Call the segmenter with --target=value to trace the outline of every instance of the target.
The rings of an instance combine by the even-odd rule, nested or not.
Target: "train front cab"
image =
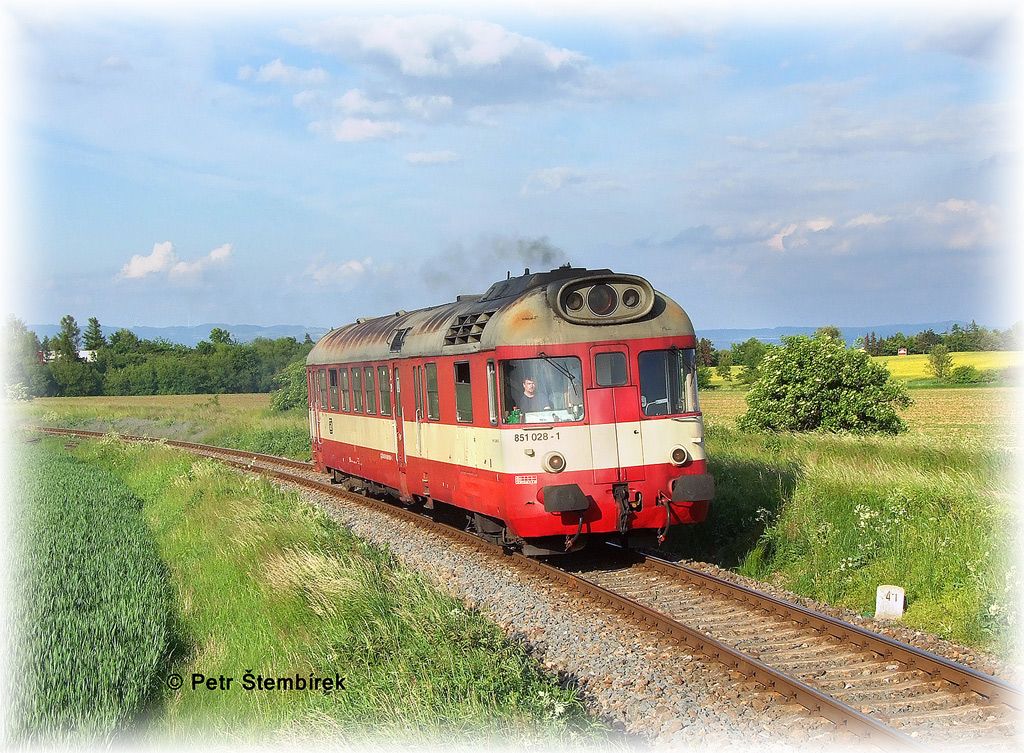
[[[700,523],[706,518],[714,482],[706,470],[702,420],[697,397],[695,356],[692,337],[543,348],[513,347],[497,349],[502,397],[501,445],[506,484],[502,517],[515,534],[527,540],[537,537],[629,534],[646,533],[643,543],[662,538],[670,525]],[[519,412],[515,401],[529,378],[552,410]]]

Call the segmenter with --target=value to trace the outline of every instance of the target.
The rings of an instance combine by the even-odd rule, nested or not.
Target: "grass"
[[[823,435],[766,437],[738,432],[733,421],[746,409],[744,391],[712,390],[701,394],[711,466],[718,485],[709,523],[689,530],[675,529],[669,542],[678,551],[772,580],[803,594],[870,613],[873,609],[873,587],[889,580],[908,589],[908,624],[976,645],[999,649],[1008,639],[1013,614],[1006,596],[1008,564],[1006,552],[1013,546],[1011,516],[1011,463],[1004,447],[1017,445],[1015,427],[1020,417],[1016,388],[1005,387],[914,389],[914,404],[903,414],[910,431],[896,438],[860,439]],[[236,446],[280,441],[294,457],[308,456],[305,413],[270,414],[267,396],[221,396],[219,407],[200,397],[41,399],[24,408],[27,419],[63,424],[66,420],[120,425],[144,419],[150,431],[189,424],[194,435]],[[887,539],[875,534],[878,527],[898,531]]]
[[[528,743],[549,739],[591,739],[604,735],[587,717],[576,694],[542,673],[523,647],[506,639],[497,627],[398,564],[387,551],[361,541],[317,508],[259,478],[232,473],[209,459],[196,459],[166,447],[125,445],[106,441],[82,443],[75,451],[82,460],[116,474],[145,504],[144,513],[171,577],[183,650],[170,669],[187,679],[180,691],[162,690],[151,734],[179,741],[219,738],[256,738],[269,734],[308,739],[327,737],[357,740],[369,735],[434,740],[450,734],[508,739]],[[249,692],[238,687],[246,670],[266,676],[344,676],[345,688],[338,692]],[[191,690],[191,673],[238,678],[229,690]]]
[[[19,469],[12,522],[17,556],[11,581],[14,589],[16,683],[12,683],[11,742],[106,744],[142,707],[153,690],[170,652],[172,607],[167,574],[142,515],[142,503],[112,473],[76,460],[61,450],[57,440],[46,440],[30,452]]]
[[[213,395],[53,398],[40,398],[18,407],[23,421],[42,425],[59,426],[207,443],[309,460],[310,452],[307,411],[303,410],[280,412],[271,411],[269,394]]]
[[[1014,598],[1020,586],[1013,568],[1015,517],[1012,455],[1001,448],[1014,441],[1016,390],[1009,388],[923,390],[914,393],[915,404],[905,414],[910,430],[895,439],[813,434],[756,435],[739,432],[733,420],[746,408],[742,393],[703,394],[710,471],[716,476],[717,494],[706,526],[674,530],[668,545],[674,550],[713,561],[817,599],[872,614],[876,587],[885,583],[905,587],[908,601],[905,623],[958,641],[1009,653],[1017,607]]]

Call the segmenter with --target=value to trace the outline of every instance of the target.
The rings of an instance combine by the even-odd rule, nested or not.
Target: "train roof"
[[[566,266],[545,272],[529,273],[494,283],[483,295],[460,295],[456,301],[417,310],[364,319],[331,330],[318,341],[307,358],[308,365],[378,361],[409,357],[460,355],[491,350],[498,346],[562,344],[605,340],[694,335],[692,323],[680,305],[654,289],[644,278],[603,269],[591,270]],[[601,285],[619,290],[633,289],[641,299],[634,311],[605,317],[574,314],[565,305],[566,296],[577,290],[587,291]]]

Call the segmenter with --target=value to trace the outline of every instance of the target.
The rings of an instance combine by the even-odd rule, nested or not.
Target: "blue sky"
[[[70,14],[25,12],[15,17],[20,34],[26,206],[25,253],[34,293],[15,313],[33,323],[54,322],[65,312],[111,324],[168,325],[207,322],[330,325],[480,291],[507,272],[570,263],[642,274],[686,307],[698,328],[915,322],[962,318],[1002,325],[1010,322],[999,288],[1007,265],[1005,172],[1017,157],[1009,129],[1013,91],[1007,87],[1009,21],[993,11],[885,19],[880,15],[778,21],[690,16],[533,15],[506,10],[475,15],[408,13],[225,16],[206,23],[105,12]]]

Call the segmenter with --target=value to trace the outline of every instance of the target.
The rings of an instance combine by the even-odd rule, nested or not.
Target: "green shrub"
[[[697,371],[697,379],[698,389],[702,390],[711,389],[712,387],[712,369],[707,366],[698,366]]]
[[[783,338],[783,346],[769,348],[758,368],[759,376],[746,397],[749,410],[737,420],[738,426],[749,431],[814,431],[897,434],[907,428],[896,410],[910,406],[911,401],[903,386],[893,380],[885,366],[873,362],[867,353],[846,348],[842,341],[827,337],[794,336]]]
[[[996,371],[991,369],[981,370],[972,365],[961,365],[951,369],[948,379],[951,383],[960,385],[971,384],[977,384],[994,381],[996,377]]]
[[[271,409],[277,411],[283,411],[307,406],[308,400],[305,359],[303,358],[290,364],[277,373],[274,378],[274,382],[278,387],[272,392],[270,401]]]

